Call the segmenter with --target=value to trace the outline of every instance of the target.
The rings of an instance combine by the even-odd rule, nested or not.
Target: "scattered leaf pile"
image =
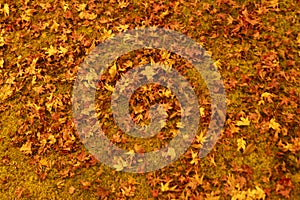
[[[297,199],[300,195],[300,65],[299,0],[265,0],[261,1],[217,0],[196,1],[192,0],[141,1],[107,0],[100,1],[86,0],[63,1],[59,0],[40,1],[18,0],[8,0],[0,2],[0,159],[0,199],[196,199]],[[80,65],[93,48],[107,39],[127,30],[154,26],[171,29],[187,35],[202,45],[212,57],[222,76],[227,96],[227,113],[225,126],[218,142],[208,156],[200,160],[197,153],[204,141],[211,114],[209,93],[204,82],[189,63],[174,53],[159,50],[143,49],[123,55],[115,61],[101,78],[95,99],[98,118],[111,141],[123,148],[137,152],[145,152],[160,148],[171,140],[180,126],[180,105],[173,93],[166,88],[153,84],[146,85],[135,92],[130,101],[130,112],[135,122],[141,125],[149,123],[149,107],[156,103],[163,103],[168,110],[168,122],[164,129],[150,140],[133,138],[118,130],[109,111],[110,96],[116,83],[123,73],[134,67],[149,63],[163,63],[177,70],[189,80],[198,97],[200,106],[201,124],[194,142],[184,155],[169,166],[157,171],[143,174],[131,174],[111,169],[97,161],[84,147],[80,140],[73,123],[71,98],[74,81]],[[174,152],[170,151],[169,156],[173,156]]]

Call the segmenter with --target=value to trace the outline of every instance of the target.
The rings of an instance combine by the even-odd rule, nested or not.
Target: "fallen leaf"
[[[238,121],[236,125],[239,126],[249,126],[250,124],[250,122],[247,116],[245,119],[243,116],[242,118],[241,116],[240,121]]]
[[[32,142],[28,141],[24,144],[23,144],[21,148],[20,147],[20,151],[24,152],[26,154],[32,154],[31,146],[32,148]]]
[[[238,148],[237,149],[238,151],[242,149],[244,151],[246,147],[246,142],[243,138],[239,138],[238,140],[237,138],[237,142]]]
[[[75,192],[75,188],[72,186],[70,186],[68,190],[69,194],[73,194]]]
[[[9,6],[6,2],[6,5],[5,3],[3,9],[5,16],[9,16]]]

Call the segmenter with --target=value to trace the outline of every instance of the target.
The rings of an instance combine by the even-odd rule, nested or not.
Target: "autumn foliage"
[[[51,1],[7,0],[0,3],[0,154],[0,199],[196,199],[231,199],[235,200],[248,199],[297,199],[300,195],[300,65],[299,0],[264,0],[260,1],[220,0],[191,0],[141,1],[109,0],[97,1],[93,0]],[[211,105],[206,84],[193,69],[192,65],[173,52],[151,49],[143,49],[123,55],[114,62],[101,79],[95,101],[99,119],[108,138],[120,147],[137,152],[145,152],[160,148],[173,138],[179,126],[180,109],[179,104],[172,92],[166,88],[151,84],[137,90],[132,98],[130,111],[135,122],[141,124],[147,124],[149,119],[148,111],[149,105],[161,101],[167,106],[169,122],[165,128],[150,140],[132,138],[117,129],[109,112],[109,103],[112,90],[122,73],[129,69],[146,63],[159,62],[172,67],[188,78],[198,97],[200,106],[200,126],[193,144],[179,160],[160,170],[143,174],[132,174],[112,169],[97,161],[84,147],[76,131],[72,117],[72,89],[79,67],[88,54],[97,45],[121,32],[128,30],[154,26],[175,30],[188,36],[203,46],[212,57],[223,78],[226,94],[227,115],[222,134],[213,150],[204,159],[199,159],[197,153],[201,147],[210,121]]]

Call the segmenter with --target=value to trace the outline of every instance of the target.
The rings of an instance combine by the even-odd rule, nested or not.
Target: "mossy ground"
[[[299,140],[300,106],[300,78],[299,47],[300,43],[299,26],[299,1],[288,0],[280,1],[257,1],[150,1],[146,2],[132,1],[123,8],[120,1],[111,0],[98,3],[91,1],[31,1],[11,1],[1,2],[1,10],[6,2],[10,8],[9,16],[2,9],[1,16],[1,37],[5,38],[4,45],[0,46],[0,60],[4,59],[0,77],[0,132],[0,199],[184,199],[233,199],[240,195],[240,199],[247,199],[257,186],[265,191],[266,199],[299,198],[300,184],[299,164],[300,156]],[[62,136],[63,130],[69,130],[66,124],[56,122],[71,121],[72,117],[70,98],[76,72],[94,43],[95,45],[106,39],[109,29],[116,35],[120,29],[121,25],[128,25],[128,29],[146,26],[161,26],[185,33],[203,46],[210,53],[215,61],[220,60],[219,68],[227,92],[227,117],[225,127],[217,144],[208,156],[192,164],[192,153],[199,151],[199,145],[193,144],[181,158],[169,166],[155,172],[144,174],[133,174],[116,171],[100,163],[94,163],[75,133],[76,140],[68,143]],[[209,101],[203,82],[199,81],[200,86],[196,92],[203,106],[207,108],[198,135],[205,131],[209,122]],[[79,4],[87,3],[85,10],[98,14],[97,18],[92,20],[79,18]],[[59,49],[61,45],[69,49],[67,54],[50,56],[45,53],[51,45]],[[58,143],[52,143],[48,139],[43,152],[37,134],[38,133],[46,138],[52,134]],[[31,141],[33,145],[31,154],[25,154],[19,150],[27,141]],[[273,117],[282,126],[279,134],[268,125]],[[237,121],[246,116],[252,121],[249,126],[236,126]],[[237,140],[242,138],[246,141],[246,150],[238,150]],[[175,190],[163,191],[163,187],[169,180],[172,186],[178,186]],[[133,140],[130,144],[121,144],[123,148],[134,149],[131,143],[144,141]],[[26,70],[31,67],[32,59],[39,58],[33,71]],[[271,100],[262,98],[264,92],[273,93]],[[38,111],[32,108],[29,103],[45,108]],[[58,28],[53,27],[53,20],[59,24]],[[193,71],[188,71],[187,76],[193,76]],[[107,135],[113,139],[113,131]],[[51,92],[56,99],[50,100]],[[148,152],[147,144],[142,145]],[[12,90],[6,92],[7,86]],[[72,130],[68,138],[72,138]],[[165,15],[167,9],[170,14]],[[45,91],[40,92],[39,87]],[[53,103],[60,105],[55,107]]]

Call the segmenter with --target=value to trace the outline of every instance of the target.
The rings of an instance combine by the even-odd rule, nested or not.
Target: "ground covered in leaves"
[[[240,0],[189,0],[143,1],[105,0],[97,2],[92,0],[53,1],[5,0],[0,3],[0,191],[0,199],[264,199],[297,199],[300,195],[300,68],[299,58],[300,54],[299,11],[300,4],[299,0],[264,0],[260,1]],[[100,86],[97,95],[97,102],[99,120],[105,116],[109,119],[106,97],[122,72],[128,68],[151,62],[162,62],[173,67],[189,78],[199,99],[201,119],[201,126],[191,147],[174,163],[158,171],[142,174],[132,174],[114,170],[100,163],[85,149],[78,136],[72,120],[72,87],[79,67],[88,54],[96,45],[121,32],[132,29],[154,26],[166,28],[185,34],[203,46],[213,58],[222,76],[227,96],[227,112],[225,125],[219,141],[208,156],[200,160],[197,155],[210,120],[210,101],[207,89],[202,80],[195,79],[195,75],[189,64],[173,53],[155,50],[141,50],[124,55],[113,63],[107,73],[102,90]],[[117,146],[139,152],[152,151],[171,140],[178,127],[178,102],[172,98],[172,93],[165,88],[154,85],[148,85],[135,92],[133,97],[143,102],[143,97],[147,96],[154,101],[160,100],[170,104],[168,123],[162,132],[150,140],[136,140],[117,130],[111,120],[103,124],[108,136]],[[147,124],[147,106],[132,100],[131,105],[132,116],[137,123]]]

